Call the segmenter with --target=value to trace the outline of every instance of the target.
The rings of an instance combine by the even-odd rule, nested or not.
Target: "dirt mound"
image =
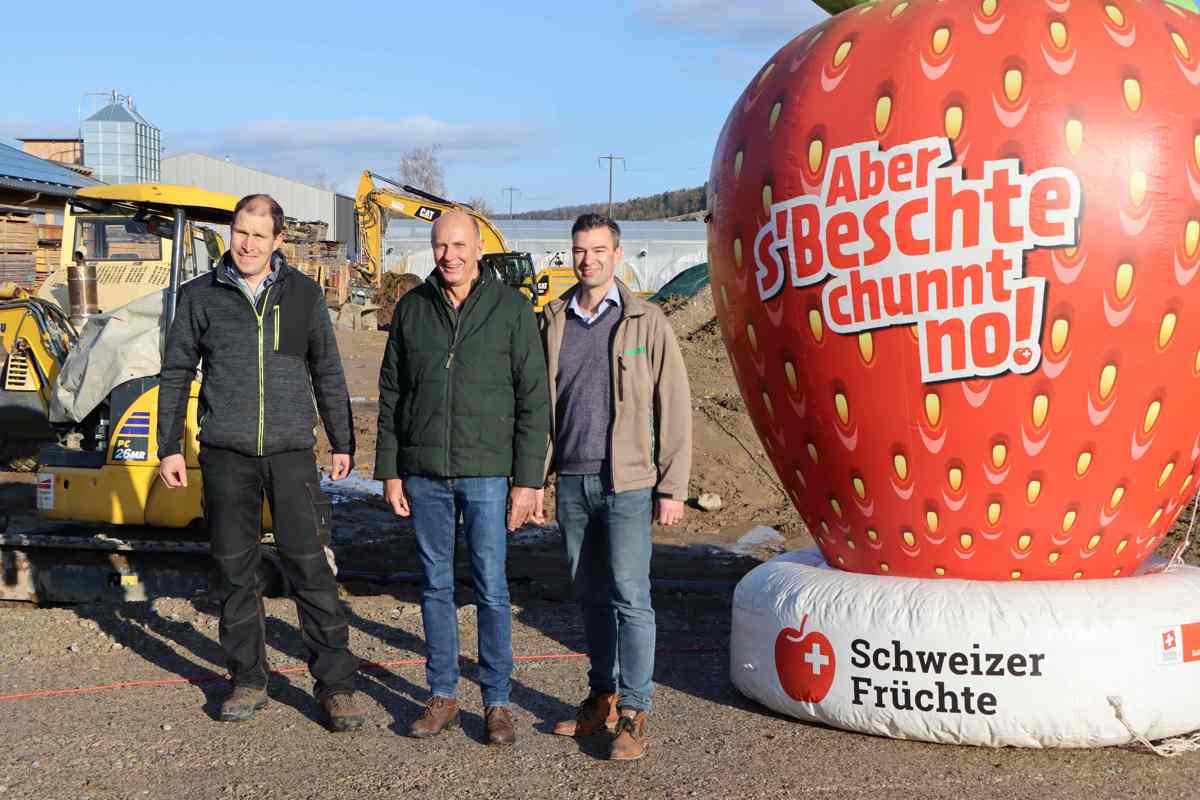
[[[421,283],[422,279],[410,273],[385,272],[381,279],[381,286],[376,290],[371,302],[379,307],[376,313],[380,329],[389,329],[393,317],[396,303],[407,292]]]
[[[689,532],[735,529],[764,523],[776,527],[790,539],[806,538],[804,526],[785,495],[749,418],[728,357],[715,313],[711,287],[706,287],[689,300],[672,299],[664,308],[681,348],[687,367],[693,400],[694,441],[691,492],[696,496],[707,491],[721,495],[722,507],[714,512],[693,511],[685,516],[684,527]],[[802,543],[788,542],[790,548]]]

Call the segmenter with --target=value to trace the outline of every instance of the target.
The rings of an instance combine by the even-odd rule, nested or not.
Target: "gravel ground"
[[[986,750],[886,740],[807,725],[776,715],[742,698],[728,683],[728,602],[721,599],[657,597],[660,636],[650,753],[638,763],[605,762],[603,741],[580,743],[548,734],[551,722],[569,714],[584,690],[585,660],[569,657],[583,642],[574,605],[514,597],[514,650],[522,660],[514,673],[513,697],[519,740],[512,750],[483,745],[481,707],[474,679],[474,608],[462,606],[464,728],[421,742],[403,735],[425,697],[420,616],[414,595],[349,597],[353,650],[365,660],[383,662],[416,659],[418,663],[365,668],[361,682],[369,726],[355,734],[329,734],[322,726],[299,644],[294,608],[287,600],[267,600],[272,666],[287,673],[273,678],[271,705],[248,724],[223,724],[213,719],[225,690],[213,608],[202,599],[53,608],[14,604],[0,608],[0,735],[8,743],[0,760],[0,798],[362,798],[419,796],[436,798],[779,797],[1027,798],[1190,797],[1200,776],[1200,754],[1167,760],[1134,748],[1076,751]],[[102,688],[72,694],[6,699],[14,694],[142,681],[176,681],[183,676],[199,682]]]

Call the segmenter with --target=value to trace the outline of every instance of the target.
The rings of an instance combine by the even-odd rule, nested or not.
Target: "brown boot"
[[[264,708],[268,702],[268,696],[265,688],[240,686],[242,687],[234,687],[230,695],[222,704],[220,710],[220,720],[224,722],[238,722],[250,720],[256,712]]]
[[[319,702],[328,715],[330,729],[334,732],[346,732],[361,729],[365,721],[365,715],[356,703],[355,696],[352,692],[340,692],[324,698]]]
[[[592,692],[578,708],[575,719],[562,721],[555,724],[553,731],[556,735],[569,736],[588,736],[603,732],[614,732],[617,722],[617,694]]]
[[[611,760],[633,760],[640,759],[645,753],[648,745],[647,738],[647,714],[643,711],[637,711],[631,717],[623,710],[617,722],[617,735],[612,744],[610,755]]]
[[[507,706],[490,706],[485,709],[485,721],[488,743],[495,745],[511,745],[515,743],[516,737],[511,712]]]
[[[459,723],[459,711],[457,701],[434,695],[428,700],[424,710],[420,716],[410,727],[410,735],[416,738],[429,738],[437,735],[447,728]]]

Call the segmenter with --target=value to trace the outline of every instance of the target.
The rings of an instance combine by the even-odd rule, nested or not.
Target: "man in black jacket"
[[[432,696],[409,732],[419,738],[434,736],[458,720],[459,643],[454,590],[455,521],[461,512],[469,548],[477,608],[480,678],[488,743],[506,745],[516,740],[508,702],[512,668],[511,613],[506,574],[506,532],[525,524],[532,511],[536,490],[541,487],[549,430],[549,397],[544,356],[529,300],[480,267],[483,246],[477,221],[462,211],[451,211],[437,219],[431,236],[436,268],[425,283],[409,291],[397,305],[381,369],[375,478],[385,481],[385,497],[397,515],[412,518],[424,579],[422,610],[428,653],[426,670]]]
[[[325,549],[330,539],[331,506],[320,488],[313,449],[318,411],[333,450],[331,477],[338,481],[350,473],[354,448],[353,426],[345,380],[321,286],[287,265],[280,254],[284,216],[279,204],[265,194],[243,197],[235,208],[230,249],[212,271],[182,286],[162,365],[158,411],[160,475],[169,488],[186,487],[187,475],[181,440],[190,387],[198,362],[203,362],[199,409],[204,508],[223,593],[219,633],[232,675],[233,690],[220,709],[222,721],[245,721],[266,705],[268,672],[259,571],[262,499],[265,491],[272,512],[275,538],[286,579],[296,600],[316,695],[336,732],[360,728],[365,720],[353,697],[357,660],[348,649],[348,625]]]

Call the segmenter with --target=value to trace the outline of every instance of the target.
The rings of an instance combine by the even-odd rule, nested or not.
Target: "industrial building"
[[[328,225],[328,239],[345,243],[351,259],[357,259],[357,244],[355,230],[354,198],[253,169],[225,160],[197,153],[187,153],[162,159],[162,182],[166,183],[195,186],[203,189],[241,196],[253,193],[268,193],[281,204],[287,216],[302,221],[321,221]]]
[[[160,131],[137,112],[131,98],[120,95],[114,91],[108,104],[84,120],[82,126],[83,148],[83,162],[94,171],[94,176],[106,184],[160,182],[161,141]]]

